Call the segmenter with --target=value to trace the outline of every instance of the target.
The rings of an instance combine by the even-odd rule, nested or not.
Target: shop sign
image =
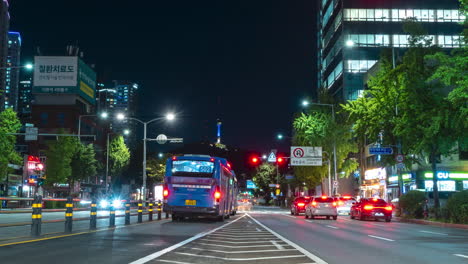
[[[464,180],[466,181],[463,181],[463,189],[466,190],[468,189],[468,181]]]
[[[389,179],[389,183],[397,183],[398,181],[398,175],[394,175],[387,178]],[[402,174],[402,177],[403,181],[407,181],[411,179],[412,179],[412,175],[409,173],[405,173],[407,174]]]
[[[365,172],[365,180],[383,179],[386,179],[386,169],[384,168],[378,168],[374,169],[368,170]]]
[[[454,179],[468,179],[468,173],[452,172],[441,171],[437,172],[437,177],[439,180]],[[431,172],[428,172],[424,173],[425,178],[433,179],[433,173]]]

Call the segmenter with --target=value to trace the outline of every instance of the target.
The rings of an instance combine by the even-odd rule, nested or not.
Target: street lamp
[[[309,101],[305,100],[302,101],[302,106],[305,107],[306,107],[310,104]]]
[[[124,136],[125,135],[129,135],[130,134],[130,130],[126,129],[124,130],[123,131]]]
[[[281,134],[278,134],[277,137],[278,140],[281,140],[285,137]]]
[[[336,150],[336,139],[334,136],[333,141],[333,153],[334,171],[334,181],[337,182],[337,173]],[[334,105],[332,104],[313,103],[310,103],[311,105],[324,106],[331,107],[332,113],[332,119],[334,123],[335,121],[335,114]],[[338,186],[336,186],[335,188],[334,186],[335,194],[336,194],[338,190]]]
[[[82,117],[94,117],[98,116],[104,119],[106,119],[108,117],[108,113],[107,112],[103,112],[99,115],[79,115],[78,133],[78,138],[80,142],[81,140],[81,121]]]
[[[32,70],[34,68],[33,64],[29,63],[28,63],[24,65],[14,66],[0,67],[0,70],[7,69],[17,69],[24,68],[28,70]]]
[[[143,175],[142,194],[145,200],[146,198],[146,192],[147,194],[146,187],[147,176],[146,173],[146,165],[147,155],[146,151],[147,139],[147,128],[148,124],[152,123],[152,122],[165,119],[169,121],[173,121],[175,118],[175,114],[169,112],[166,116],[162,117],[155,118],[149,121],[145,122],[139,119],[131,117],[125,117],[124,113],[120,113],[118,114],[117,115],[117,119],[122,120],[126,119],[129,120],[133,120],[143,124],[144,128],[143,145],[143,167],[142,171]]]
[[[159,158],[163,158],[164,156],[164,154],[163,153],[159,153],[158,156]]]

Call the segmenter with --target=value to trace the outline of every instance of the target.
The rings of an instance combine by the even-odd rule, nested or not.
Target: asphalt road
[[[1,263],[124,263],[138,264],[143,263],[271,263],[360,263],[384,264],[389,263],[454,263],[468,263],[468,230],[445,228],[395,222],[384,222],[352,220],[345,216],[340,216],[337,221],[323,219],[307,220],[302,216],[291,216],[286,211],[255,208],[247,214],[240,214],[222,223],[206,219],[175,222],[168,220],[125,226],[119,221],[117,229],[105,229],[106,223],[101,225],[101,231],[21,244],[2,246],[8,242],[0,240],[0,257]],[[0,228],[0,233],[5,229]]]

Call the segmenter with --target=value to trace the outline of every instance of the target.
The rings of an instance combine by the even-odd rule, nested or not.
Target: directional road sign
[[[373,148],[369,148],[369,153],[375,155],[391,155],[393,153],[393,149],[390,147],[371,147]]]

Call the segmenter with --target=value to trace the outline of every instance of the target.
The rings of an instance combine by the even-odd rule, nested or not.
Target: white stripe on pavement
[[[239,261],[249,261],[256,260],[275,259],[290,258],[294,258],[305,257],[305,255],[299,255],[279,256],[266,257],[248,258],[228,258],[215,256],[207,255],[201,255],[189,253],[181,252],[173,252],[176,254],[184,255],[188,256],[199,257],[209,258],[226,260]]]
[[[246,244],[258,243],[262,243],[262,244],[267,241],[260,241],[244,242],[230,241],[222,240],[208,239],[202,238],[204,239],[199,239],[204,241],[219,242],[225,243],[238,244],[244,244],[248,243]],[[281,240],[276,240],[277,242],[281,242]]]
[[[272,245],[258,245],[240,246],[233,246],[225,245],[213,244],[197,242],[197,244],[202,245],[213,246],[218,247],[235,248],[250,248],[267,247],[275,247]],[[286,244],[282,245],[280,246],[289,246]]]
[[[382,237],[370,235],[367,236],[379,239],[394,242],[392,241],[396,241],[394,240]]]
[[[424,231],[419,231],[419,232],[432,234],[443,235],[447,235],[449,234],[435,232],[429,231],[428,231],[422,230]]]
[[[464,258],[468,258],[468,256],[460,254],[453,254],[456,256]]]
[[[296,251],[296,249],[284,249],[280,250],[276,249],[270,250],[256,250],[238,251],[226,251],[211,249],[194,248],[190,248],[184,247],[187,249],[196,250],[209,251],[228,254],[233,254],[250,253],[254,253],[269,252],[288,251]]]
[[[215,233],[217,234],[212,234],[208,235],[211,237],[218,236],[216,237],[221,237],[230,238],[228,239],[234,238],[238,239],[240,236],[242,239],[247,238],[251,238],[270,237],[274,237],[274,236],[270,234],[266,234],[250,235],[240,235],[242,236],[236,235],[229,235],[221,234]]]
[[[245,217],[246,215],[245,213],[244,215],[232,221],[212,230],[205,232],[200,233],[190,238],[162,250],[156,252],[132,262],[129,264],[142,264],[150,261],[160,256],[176,249],[195,240],[200,238],[217,231],[218,230],[226,226],[228,226]]]
[[[168,263],[183,264],[191,264],[193,263],[183,262],[169,260],[165,260],[159,259],[157,260],[156,261]]]
[[[313,260],[318,264],[329,264],[317,256],[311,253],[298,245],[282,236],[277,233],[260,222],[248,214],[245,214],[249,217],[264,229],[270,232],[280,239],[282,240],[291,246],[295,248],[302,253],[308,257]]]
[[[329,225],[326,225],[327,227],[335,229],[340,229],[337,227]]]
[[[223,239],[227,239],[224,241],[241,241],[246,239],[244,238],[236,238],[221,236],[214,235],[210,235],[206,237],[212,238]],[[275,238],[273,237],[275,236],[270,236],[268,237],[246,237],[249,238],[255,238],[255,240],[267,240]]]
[[[283,246],[278,243],[274,241],[269,241],[280,250],[283,250],[285,248]]]

